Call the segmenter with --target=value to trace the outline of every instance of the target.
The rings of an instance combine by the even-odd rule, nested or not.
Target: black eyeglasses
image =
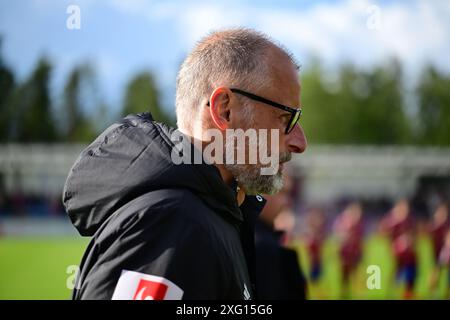
[[[290,113],[291,115],[290,119],[287,125],[285,130],[285,134],[289,134],[293,130],[295,126],[298,122],[302,114],[302,108],[297,109],[289,107],[256,95],[236,88],[231,88],[230,90],[235,93],[241,94],[242,95],[253,100],[264,103],[271,106],[281,109]],[[211,105],[208,101],[207,106]]]

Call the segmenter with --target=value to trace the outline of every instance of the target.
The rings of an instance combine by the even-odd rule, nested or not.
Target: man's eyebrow
[[[281,114],[278,115],[278,118],[287,118],[292,116],[293,115],[289,112],[281,110],[278,111],[281,111]]]

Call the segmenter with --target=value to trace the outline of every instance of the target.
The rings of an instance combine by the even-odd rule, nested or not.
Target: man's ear
[[[209,101],[210,105],[210,114],[213,121],[217,127],[221,130],[225,130],[230,127],[231,97],[232,93],[229,88],[225,87],[220,87],[215,89],[212,93]]]

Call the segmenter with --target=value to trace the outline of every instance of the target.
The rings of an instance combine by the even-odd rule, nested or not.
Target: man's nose
[[[307,146],[307,140],[303,130],[299,124],[297,124],[293,130],[286,136],[286,140],[287,148],[290,152],[295,153],[301,153],[305,151]]]

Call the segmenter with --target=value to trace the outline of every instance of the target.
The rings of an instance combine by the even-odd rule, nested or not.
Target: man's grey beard
[[[262,175],[261,172],[262,165],[258,164],[225,164],[224,165],[227,170],[229,170],[237,181],[239,185],[245,189],[246,194],[250,195],[263,194],[274,194],[279,192],[283,186],[283,177],[281,168],[280,166],[277,173],[273,175]],[[280,164],[289,161],[291,158],[291,152],[285,152],[280,154]]]
[[[239,164],[235,163],[231,164],[227,164],[226,158],[227,156],[227,150],[232,150],[229,148],[234,148],[235,155],[238,152],[234,144],[234,140],[230,139],[225,142],[224,159],[224,165],[227,170],[231,172],[231,173],[238,182],[239,185],[245,189],[246,194],[250,195],[265,194],[273,194],[278,193],[283,188],[284,181],[280,166],[277,173],[273,175],[262,175],[261,172],[262,164]],[[255,122],[252,116],[252,104],[243,103],[243,111],[242,118],[245,124],[247,122],[247,128],[242,128],[244,130],[255,127]],[[291,153],[289,152],[279,153],[279,160],[278,164],[281,164],[290,160],[291,160]],[[245,146],[245,150],[249,150],[249,141],[246,139]],[[261,141],[256,142],[261,144]]]

